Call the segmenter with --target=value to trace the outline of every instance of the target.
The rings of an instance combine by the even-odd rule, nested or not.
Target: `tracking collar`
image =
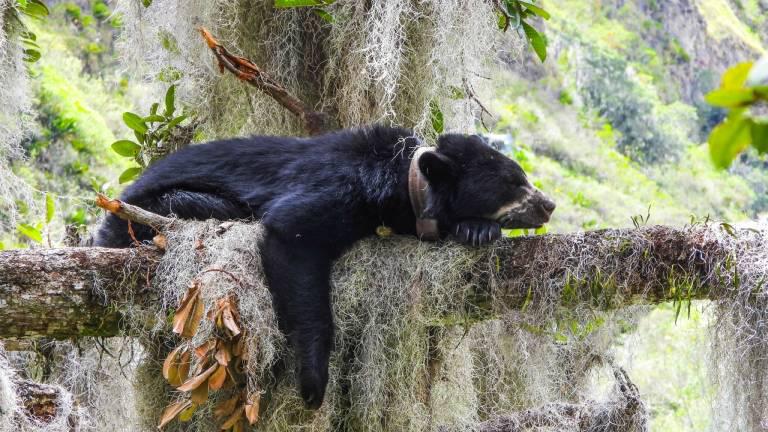
[[[439,233],[437,219],[429,217],[425,217],[425,211],[428,204],[428,200],[430,193],[430,187],[426,178],[419,168],[418,161],[423,153],[435,151],[432,148],[424,146],[419,146],[413,153],[410,164],[408,178],[408,191],[411,204],[416,220],[416,229],[417,235],[420,240],[434,241],[439,240]]]

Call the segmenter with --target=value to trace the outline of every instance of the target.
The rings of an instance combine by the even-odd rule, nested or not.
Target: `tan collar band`
[[[431,147],[421,146],[416,148],[412,156],[409,169],[408,182],[408,191],[411,204],[416,220],[416,229],[417,235],[420,240],[433,241],[439,240],[439,233],[437,219],[424,217],[424,213],[428,204],[428,199],[430,192],[430,187],[426,178],[420,170],[418,164],[418,160],[424,153],[434,151]]]

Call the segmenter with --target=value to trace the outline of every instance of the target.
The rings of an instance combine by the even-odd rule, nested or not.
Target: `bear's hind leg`
[[[333,326],[330,302],[330,272],[331,262],[322,249],[312,247],[297,240],[288,241],[268,230],[261,247],[262,259],[265,273],[273,298],[281,329],[289,339],[294,349],[300,393],[307,407],[317,410],[322,404],[328,379],[328,367],[333,335]]]

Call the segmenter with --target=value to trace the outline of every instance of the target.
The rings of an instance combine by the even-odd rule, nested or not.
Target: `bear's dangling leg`
[[[322,404],[328,379],[328,366],[333,337],[333,326],[330,302],[330,273],[331,261],[323,249],[302,243],[300,239],[286,240],[268,229],[261,246],[261,253],[265,274],[272,295],[281,329],[291,341],[295,353],[300,393],[307,407],[317,410]]]

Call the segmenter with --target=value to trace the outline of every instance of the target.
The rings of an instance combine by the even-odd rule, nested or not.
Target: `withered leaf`
[[[248,402],[244,405],[244,409],[245,415],[250,425],[254,425],[258,421],[259,417],[260,394],[253,394],[248,398]]]
[[[189,407],[185,409],[179,414],[178,418],[180,422],[186,422],[190,421],[192,417],[198,406],[198,404],[194,403],[192,403]]]
[[[216,339],[209,339],[202,344],[195,348],[195,353],[198,359],[201,359],[207,355],[210,351],[212,349],[216,346]]]
[[[205,306],[199,296],[193,302],[193,306],[192,313],[188,316],[183,329],[181,336],[190,338],[194,336],[196,333],[204,313]]]
[[[184,335],[185,331],[185,327],[188,320],[189,316],[193,314],[199,295],[199,284],[195,280],[189,288],[182,301],[178,309],[175,311],[173,321],[173,332],[175,333]]]
[[[243,405],[237,407],[233,413],[225,422],[220,428],[225,430],[232,428],[243,416]]]
[[[245,431],[245,425],[242,419],[235,423],[235,424],[232,429],[232,432],[241,432]]]
[[[230,332],[232,336],[236,336],[240,334],[240,329],[235,319],[231,306],[228,306],[223,309],[222,314],[223,321],[225,326]]]
[[[214,410],[214,417],[218,419],[230,416],[233,412],[241,396],[237,395],[233,397],[218,404]]]
[[[178,381],[178,365],[177,358],[181,349],[184,348],[184,345],[180,345],[180,346],[171,351],[168,355],[164,361],[162,371],[163,376],[170,384],[175,386],[181,384],[174,384],[174,382]]]
[[[162,234],[159,234],[154,237],[153,238],[153,243],[160,249],[164,251],[167,249],[167,240],[166,236]]]
[[[191,400],[196,403],[201,404],[207,403],[208,395],[208,390],[207,379],[199,386],[195,388],[191,391]]]
[[[188,380],[181,385],[178,389],[180,391],[190,391],[199,387],[214,373],[219,366],[216,362],[215,364],[210,367],[206,370],[200,374]]]
[[[181,355],[179,361],[178,371],[179,385],[180,385],[188,379],[190,366],[191,366],[191,353],[188,351],[184,351]]]
[[[177,402],[166,407],[162,413],[158,427],[160,429],[162,428],[175,418],[177,415],[190,406],[193,403],[189,400]]]
[[[231,352],[228,344],[220,343],[215,355],[215,358],[220,365],[227,366],[232,358]]]
[[[221,389],[224,383],[227,376],[226,367],[224,366],[218,365],[218,367],[214,373],[211,376],[208,381],[209,389],[214,391]]]

